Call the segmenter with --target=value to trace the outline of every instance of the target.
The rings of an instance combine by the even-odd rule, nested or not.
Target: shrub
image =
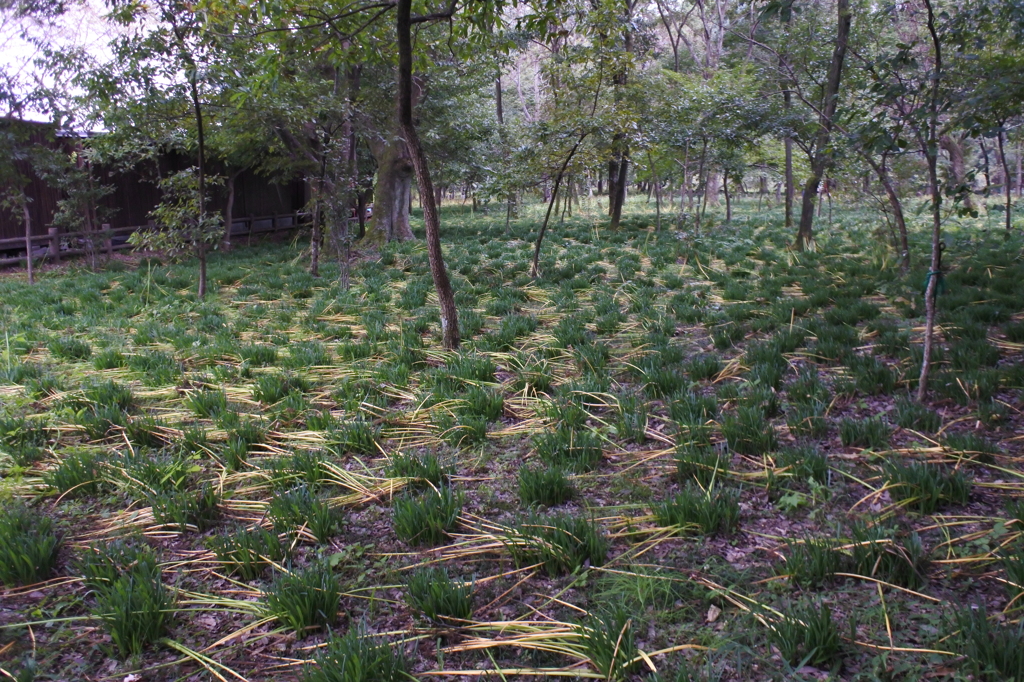
[[[586,563],[595,566],[602,566],[607,558],[608,541],[601,526],[593,518],[565,515],[543,516],[532,514],[516,525],[512,532],[504,541],[518,566],[543,563],[549,575],[554,576],[575,572]]]
[[[444,567],[421,567],[411,574],[406,583],[406,600],[412,610],[429,621],[439,624],[457,624],[468,620],[473,614],[473,586],[471,582],[457,581],[452,579]]]
[[[9,587],[36,583],[47,579],[52,575],[56,566],[62,538],[54,531],[52,520],[19,504],[0,509],[0,582]]]
[[[457,526],[463,503],[463,495],[448,486],[442,486],[435,490],[428,491],[418,497],[407,495],[396,497],[392,507],[392,516],[395,532],[400,539],[413,546],[422,546],[437,545],[448,539],[450,531]]]
[[[653,512],[658,525],[684,530],[695,529],[706,535],[725,534],[735,529],[739,522],[739,495],[734,492],[721,489],[709,488],[705,490],[693,485],[688,485],[678,494],[655,506]]]
[[[575,493],[574,487],[562,469],[556,467],[536,468],[523,466],[519,472],[519,495],[521,502],[525,505],[557,506],[571,499]]]
[[[332,625],[337,619],[340,607],[341,588],[328,565],[318,561],[303,569],[279,575],[264,593],[264,607],[267,615],[275,618],[283,625],[301,636],[309,631]]]

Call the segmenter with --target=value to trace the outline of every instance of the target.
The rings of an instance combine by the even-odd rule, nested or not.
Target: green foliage
[[[411,485],[421,488],[427,486],[439,487],[449,479],[451,474],[450,467],[445,465],[435,453],[429,452],[416,455],[399,452],[392,456],[386,471],[388,476],[394,478],[405,478],[416,479]]]
[[[209,249],[223,236],[222,215],[218,212],[200,213],[200,193],[198,171],[193,167],[166,175],[158,182],[162,201],[151,213],[157,228],[134,231],[128,241],[133,245],[143,249],[160,251],[171,258],[180,258],[197,253],[199,249]],[[213,179],[207,177],[208,183]]]
[[[150,495],[149,502],[156,522],[183,532],[191,530],[203,532],[212,526],[220,516],[221,495],[215,487],[207,481],[194,490],[185,490],[173,489],[159,490]]]
[[[652,510],[656,521],[660,526],[677,529],[681,531],[696,530],[705,535],[726,534],[731,532],[739,525],[739,495],[735,492],[719,488],[702,489],[689,483],[680,493],[656,505]]]
[[[263,528],[252,529],[240,527],[232,532],[210,538],[207,543],[225,569],[244,580],[251,581],[261,576],[267,567],[284,559],[285,549],[277,535]]]
[[[734,414],[726,415],[722,423],[722,432],[730,448],[741,454],[758,456],[776,449],[777,445],[777,439],[775,429],[766,418],[763,410],[759,407],[749,407],[739,406]]]
[[[840,439],[843,446],[875,449],[876,450],[888,447],[892,429],[882,416],[864,419],[843,419],[839,425]]]
[[[607,610],[603,613],[592,613],[580,627],[582,648],[589,660],[598,673],[606,680],[624,681],[631,678],[631,673],[641,665],[643,660],[639,655],[633,619],[625,608],[618,606]]]
[[[274,617],[285,627],[301,636],[313,630],[331,626],[336,622],[340,608],[341,587],[327,564],[323,562],[315,562],[307,567],[279,575],[265,591],[263,597],[264,608],[268,616]]]
[[[727,457],[709,445],[686,443],[678,446],[676,450],[676,469],[679,480],[684,483],[693,480],[702,488],[707,488],[716,480],[728,474],[729,461]]]
[[[575,489],[563,470],[556,467],[536,468],[524,466],[519,470],[518,484],[519,496],[522,503],[527,506],[536,505],[551,507],[565,503],[574,497]]]
[[[604,531],[596,521],[586,517],[567,515],[542,516],[531,514],[523,520],[516,524],[511,533],[502,538],[518,566],[543,563],[548,574],[552,576],[576,572],[586,563],[595,566],[602,566],[606,561],[609,543]]]
[[[836,573],[842,571],[845,557],[838,549],[839,543],[829,538],[807,538],[801,542],[788,540],[784,565],[777,568],[778,573],[788,576],[791,581],[803,587],[819,588],[833,579]]]
[[[560,467],[575,473],[583,473],[595,469],[602,460],[602,441],[597,434],[589,430],[559,426],[552,431],[546,431],[536,435],[532,442],[538,456],[549,466]]]
[[[435,546],[447,540],[450,532],[457,526],[463,503],[463,493],[454,491],[449,485],[426,491],[418,497],[406,495],[396,497],[392,505],[392,518],[395,532],[399,538],[412,546]]]
[[[406,581],[406,600],[412,610],[432,623],[457,625],[466,621],[473,615],[473,583],[453,580],[444,567],[422,567],[413,572]]]
[[[303,682],[403,682],[409,679],[408,669],[409,665],[401,649],[380,638],[369,635],[362,628],[351,627],[343,637],[330,637],[315,659],[314,665],[307,667],[303,674]]]
[[[828,483],[829,467],[827,455],[813,446],[786,448],[777,453],[780,463],[788,469],[797,478],[808,481],[813,481],[820,485],[824,485]]]
[[[1024,623],[1000,625],[994,624],[983,606],[978,608],[968,607],[954,609],[950,630],[954,630],[954,640],[961,655],[965,657],[964,666],[976,679],[994,682],[1001,680],[1024,680]]]
[[[38,583],[51,577],[57,564],[61,543],[61,539],[54,529],[50,518],[19,504],[9,504],[0,510],[0,582],[9,587]]]
[[[777,649],[784,660],[793,666],[809,665],[822,668],[831,667],[840,658],[841,648],[841,640],[838,627],[833,619],[831,610],[827,604],[807,602],[791,606],[782,616],[771,619],[768,625],[768,638]]]
[[[92,349],[90,345],[82,340],[71,337],[62,337],[53,340],[46,346],[53,356],[59,359],[71,361],[79,361],[89,359],[92,355]]]
[[[297,533],[304,528],[319,543],[325,543],[338,532],[341,522],[340,513],[324,498],[316,495],[313,489],[308,485],[303,484],[289,490],[277,494],[271,499],[266,515],[272,522],[277,533]]]
[[[886,483],[893,500],[903,503],[908,508],[921,513],[929,514],[946,505],[966,504],[970,495],[971,484],[964,474],[957,470],[949,471],[938,465],[913,461],[905,463],[890,460],[885,463],[884,472]]]
[[[154,561],[140,560],[135,563],[122,566],[118,576],[106,583],[97,582],[95,587],[96,601],[93,612],[101,621],[120,655],[124,659],[140,655],[146,646],[157,642],[166,634],[173,618],[174,596],[162,582],[159,568]]]
[[[926,433],[935,433],[941,426],[941,417],[934,411],[909,397],[902,396],[896,398],[895,404],[896,410],[896,424],[902,428],[912,429]]]
[[[103,473],[105,461],[101,452],[90,449],[65,450],[58,466],[44,475],[45,483],[63,496],[80,497],[94,495],[99,491],[104,479]]]
[[[850,527],[852,544],[851,571],[912,589],[917,589],[924,584],[929,561],[928,554],[917,532],[902,536],[894,529],[878,524],[867,524],[856,520]]]

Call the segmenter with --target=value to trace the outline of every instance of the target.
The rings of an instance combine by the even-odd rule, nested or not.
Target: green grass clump
[[[109,572],[107,583],[97,580],[94,584],[96,599],[93,612],[101,621],[122,659],[139,656],[147,646],[156,642],[166,635],[173,617],[174,596],[163,583],[160,569],[151,553],[144,551],[138,554],[132,563],[123,563]],[[108,553],[107,558],[117,560]]]
[[[316,562],[307,567],[279,575],[263,594],[265,614],[277,619],[282,625],[301,636],[311,631],[332,625],[336,622],[340,608],[341,587],[327,564],[323,562]]]
[[[241,527],[232,532],[210,538],[206,544],[213,551],[218,560],[227,571],[247,581],[255,580],[273,563],[278,563],[285,558],[285,549],[278,535],[263,528],[252,529]]]
[[[462,509],[463,495],[448,486],[442,486],[434,490],[430,490],[417,497],[404,495],[395,498],[392,507],[392,518],[396,535],[405,542],[413,546],[431,546],[440,544],[448,539],[450,532],[458,525],[458,517]]]
[[[619,397],[616,427],[617,436],[642,445],[647,439],[648,414],[647,405],[640,397],[633,395]]]
[[[547,431],[534,436],[533,444],[538,456],[549,466],[561,467],[575,473],[583,473],[595,469],[602,460],[602,441],[596,433],[587,429],[578,429],[560,426],[552,431]]]
[[[1024,621],[1002,625],[994,624],[983,606],[978,608],[968,607],[955,609],[950,625],[958,651],[964,658],[963,667],[978,680],[997,682],[1004,680],[1024,680]]]
[[[351,627],[343,637],[331,637],[314,660],[314,664],[306,668],[303,674],[303,682],[404,682],[410,679],[408,672],[409,665],[401,649],[380,638],[369,635],[360,627]]]
[[[703,489],[711,485],[713,481],[728,474],[729,459],[710,445],[686,443],[679,445],[676,450],[676,468],[677,476],[680,482],[696,481]]]
[[[325,435],[325,448],[340,456],[348,454],[369,455],[378,453],[378,442],[380,435],[380,427],[368,420],[358,419],[343,423]]]
[[[970,496],[971,483],[961,471],[950,471],[938,465],[920,462],[903,462],[889,461],[885,463],[884,472],[887,487],[893,500],[900,502],[908,508],[923,514],[929,514],[944,506],[950,505],[965,504]]]
[[[450,478],[451,470],[435,453],[429,452],[416,455],[398,452],[392,457],[386,469],[387,476],[391,478],[404,478],[415,479],[411,485],[417,488],[428,486],[439,487]]]
[[[782,449],[778,454],[779,462],[788,469],[793,476],[799,479],[807,481],[813,481],[820,485],[828,484],[829,466],[827,455],[815,447],[811,446]]]
[[[759,456],[777,448],[777,438],[774,428],[765,416],[763,409],[758,407],[739,406],[735,414],[726,415],[722,424],[722,432],[730,448],[738,453],[755,456]]]
[[[82,340],[71,337],[63,337],[52,340],[47,346],[48,350],[55,357],[62,360],[75,361],[88,360],[92,355],[92,349],[90,345]]]
[[[278,357],[278,350],[275,346],[253,343],[250,343],[239,346],[237,351],[240,359],[241,360],[251,366],[258,367],[274,365],[277,361]]]
[[[901,535],[895,529],[878,524],[867,524],[856,520],[850,527],[852,548],[851,553],[851,571],[911,589],[917,589],[924,584],[929,563],[928,553],[917,533]]]
[[[829,538],[808,538],[802,541],[787,541],[787,549],[784,564],[776,569],[780,575],[785,575],[794,583],[806,588],[819,588],[832,580],[837,572],[841,572],[844,566],[845,555],[838,550],[839,543]]]
[[[271,405],[279,402],[291,393],[295,391],[302,393],[310,390],[311,386],[309,381],[300,376],[289,374],[265,374],[258,377],[252,389],[253,398],[264,405]]]
[[[895,402],[896,414],[896,423],[900,428],[913,429],[925,433],[936,433],[941,427],[941,418],[939,414],[926,406],[907,396],[897,397]]]
[[[211,389],[203,389],[190,392],[185,396],[185,405],[198,417],[203,418],[216,419],[228,410],[228,402],[226,394],[223,390]]]
[[[504,541],[518,566],[543,563],[549,575],[554,576],[575,572],[587,563],[593,566],[603,566],[606,560],[609,546],[608,540],[601,526],[592,518],[568,515],[543,516],[532,514],[518,523]]]
[[[786,409],[786,419],[788,428],[793,435],[816,439],[825,438],[829,428],[829,421],[826,416],[829,404],[822,402],[814,401],[805,403],[792,403]]]
[[[687,485],[680,493],[656,505],[652,510],[657,523],[661,526],[669,528],[676,528],[681,531],[696,530],[705,535],[726,534],[734,530],[739,525],[739,495],[735,492],[718,488],[703,489],[694,485]]]
[[[122,368],[127,366],[127,358],[119,351],[115,349],[106,349],[95,355],[93,359],[93,365],[96,370],[104,370]]]
[[[642,563],[627,566],[618,571],[603,573],[596,585],[595,602],[600,603],[610,603],[621,604],[639,613],[645,612],[649,609],[662,610],[673,608],[676,603],[693,594],[693,583],[686,574],[657,565]]]
[[[44,475],[44,482],[62,496],[69,497],[83,497],[97,494],[103,484],[104,476],[105,459],[100,451],[92,449],[70,449],[64,451],[57,467]]]
[[[131,388],[112,380],[86,385],[83,389],[84,398],[98,408],[108,408],[127,413],[136,406],[136,399]]]
[[[643,662],[643,658],[639,656],[633,617],[622,605],[599,612],[590,614],[580,627],[582,649],[596,671],[607,681],[621,681],[632,679],[631,675]]]
[[[183,532],[190,531],[203,532],[211,527],[219,517],[221,497],[216,487],[206,481],[195,490],[181,489],[156,490],[148,499],[156,522]]]
[[[62,540],[54,529],[50,518],[19,504],[12,504],[0,510],[0,582],[9,587],[37,583],[51,577],[56,567]]]
[[[792,606],[780,617],[765,618],[768,625],[768,639],[778,650],[782,658],[792,666],[809,665],[827,669],[834,665],[841,656],[841,640],[838,627],[832,617],[831,609],[823,603],[806,602]]]
[[[412,610],[420,616],[433,623],[457,625],[468,620],[473,614],[473,583],[453,580],[444,567],[422,567],[413,572],[406,581],[406,600]]]
[[[942,446],[960,455],[986,463],[991,463],[997,455],[1002,454],[1001,448],[996,444],[977,434],[969,432],[950,433],[943,439]]]
[[[518,484],[519,496],[522,503],[527,506],[536,505],[550,507],[562,504],[573,498],[575,490],[571,482],[562,469],[556,467],[536,468],[524,466],[519,470]]]
[[[716,355],[710,355],[706,354],[694,356],[686,364],[686,372],[692,381],[699,381],[712,379],[720,372],[722,367],[720,358]]]
[[[500,419],[504,412],[504,397],[500,390],[484,388],[477,386],[471,386],[466,392],[461,409],[464,414],[482,417],[485,421],[490,422]]]
[[[861,419],[844,419],[839,423],[840,439],[843,446],[850,447],[868,448],[878,450],[888,447],[891,434],[891,428],[884,418],[880,417]]]
[[[311,486],[304,484],[277,494],[271,499],[266,516],[272,521],[276,533],[298,533],[303,529],[317,542],[323,544],[336,534],[341,524],[340,514],[336,509],[330,506],[327,500],[317,495]]]

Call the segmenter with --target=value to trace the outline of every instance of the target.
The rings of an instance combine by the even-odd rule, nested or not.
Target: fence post
[[[60,241],[58,235],[59,229],[56,227],[49,227],[47,231],[49,239],[49,244],[48,248],[50,257],[53,263],[60,263]]]
[[[104,247],[106,251],[108,260],[112,259],[113,251],[112,235],[110,233],[111,228],[110,224],[105,223],[100,226],[105,236],[104,241]]]

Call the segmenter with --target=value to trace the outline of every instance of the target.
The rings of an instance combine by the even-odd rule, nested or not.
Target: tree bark
[[[1001,129],[997,135],[998,151],[1003,171],[1003,185],[1005,200],[1005,228],[1008,233],[1011,229],[1012,195],[1011,178],[1008,162],[1006,158],[1004,147],[1003,133]]]
[[[910,256],[907,229],[901,202],[885,166],[884,158],[881,164],[874,160],[869,153],[864,152],[863,156],[875,172],[886,193],[890,206],[893,210],[894,218],[897,228],[900,241],[901,255],[901,268],[906,273],[910,268]]]
[[[392,241],[407,241],[415,239],[409,223],[409,209],[414,168],[407,141],[392,137],[384,142],[371,145],[371,150],[377,158],[377,180],[374,187],[374,210],[364,238],[365,242],[377,247]]]
[[[852,13],[850,7],[850,0],[837,0],[838,21],[836,42],[828,74],[812,164],[811,174],[806,183],[803,191],[800,222],[794,247],[801,252],[813,239],[813,229],[814,211],[818,188],[831,158],[828,148],[833,127],[843,67],[852,21]]]
[[[787,135],[784,139],[785,159],[785,167],[784,171],[785,179],[785,195],[784,199],[785,223],[785,228],[791,228],[793,224],[794,179],[793,168],[793,140],[791,136]],[[787,115],[792,106],[792,93],[788,88],[784,90],[784,105]]]
[[[961,186],[965,183],[966,173],[966,168],[963,149],[961,141],[946,133],[940,137],[938,142],[941,148],[948,153],[950,161],[950,169],[953,181],[957,186]],[[975,209],[973,198],[973,192],[968,187],[964,197],[963,203],[965,208],[972,211]]]
[[[935,27],[934,11],[930,0],[924,0],[928,16],[928,29],[932,39],[935,62],[931,75],[932,83],[930,95],[927,142],[923,145],[928,167],[930,192],[932,196],[932,230],[931,267],[925,292],[926,324],[922,361],[917,394],[917,400],[922,403],[926,397],[934,337],[934,325],[936,304],[935,300],[941,263],[941,208],[942,196],[938,178],[937,167],[938,148],[941,143],[938,134],[940,83],[942,75],[942,58],[941,43]]]
[[[399,124],[405,139],[417,180],[423,206],[424,221],[430,269],[439,300],[443,342],[444,349],[456,350],[460,343],[457,311],[441,248],[439,218],[429,168],[418,137],[412,114],[412,81],[411,0],[397,0],[396,27],[399,57],[397,107]]]

